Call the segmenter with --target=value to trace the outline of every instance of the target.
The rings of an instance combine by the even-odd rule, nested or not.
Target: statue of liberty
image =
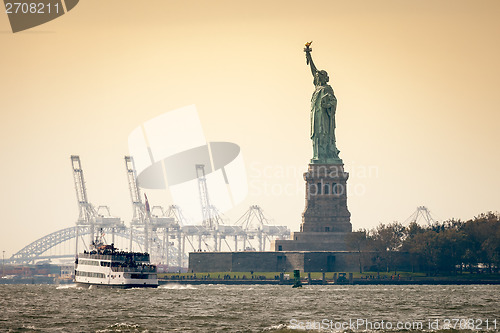
[[[336,146],[335,131],[336,124],[335,117],[337,102],[333,89],[328,83],[329,79],[328,73],[323,70],[318,70],[314,64],[311,54],[312,50],[309,46],[313,42],[305,43],[306,62],[310,67],[314,80],[315,90],[312,96],[311,103],[311,139],[313,143],[313,156],[311,163],[321,164],[342,163],[342,161],[339,157],[339,151]]]

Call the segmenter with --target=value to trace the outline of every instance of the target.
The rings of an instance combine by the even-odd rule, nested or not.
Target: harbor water
[[[290,286],[254,285],[164,285],[156,289],[85,289],[70,285],[0,285],[0,332],[267,332],[296,332],[304,330],[310,332],[407,332],[411,331],[444,332],[500,332],[500,286],[485,285],[451,286],[434,285],[430,286],[307,286],[293,290]]]

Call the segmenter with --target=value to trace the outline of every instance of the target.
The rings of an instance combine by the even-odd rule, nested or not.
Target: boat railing
[[[94,254],[86,253],[82,253],[77,256],[80,258],[94,259],[105,260],[121,261],[125,261],[130,258],[133,258],[133,260],[138,261],[149,261],[149,255],[138,254],[128,255],[112,254],[114,255]]]
[[[139,266],[135,267],[111,267],[112,271],[117,272],[126,272],[145,273],[155,273],[156,271],[156,267],[152,266]]]
[[[83,253],[78,255],[78,258],[98,259],[103,260],[123,260],[126,258],[123,256],[110,255],[92,254],[87,253]]]

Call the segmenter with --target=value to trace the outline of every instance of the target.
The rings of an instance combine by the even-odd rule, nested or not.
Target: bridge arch
[[[44,253],[58,245],[76,238],[78,229],[78,236],[83,236],[91,234],[91,230],[90,226],[73,226],[56,231],[38,239],[29,244],[13,255],[9,260],[10,263],[23,264],[32,263],[37,260],[55,258],[68,257],[70,256],[43,256]],[[106,234],[110,234],[114,233],[115,236],[122,237],[130,240],[131,233],[129,227],[116,227],[114,228],[108,227],[101,228]],[[132,236],[132,241],[142,247],[144,243],[145,239],[142,231],[134,229]],[[172,258],[175,259],[175,253],[176,249],[170,247],[168,252],[172,252]]]

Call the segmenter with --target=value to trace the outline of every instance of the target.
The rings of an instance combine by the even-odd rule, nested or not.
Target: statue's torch
[[[306,64],[309,65],[310,59],[310,52],[312,52],[312,48],[310,48],[310,46],[312,43],[312,41],[305,43],[305,46],[304,51],[306,54]]]

